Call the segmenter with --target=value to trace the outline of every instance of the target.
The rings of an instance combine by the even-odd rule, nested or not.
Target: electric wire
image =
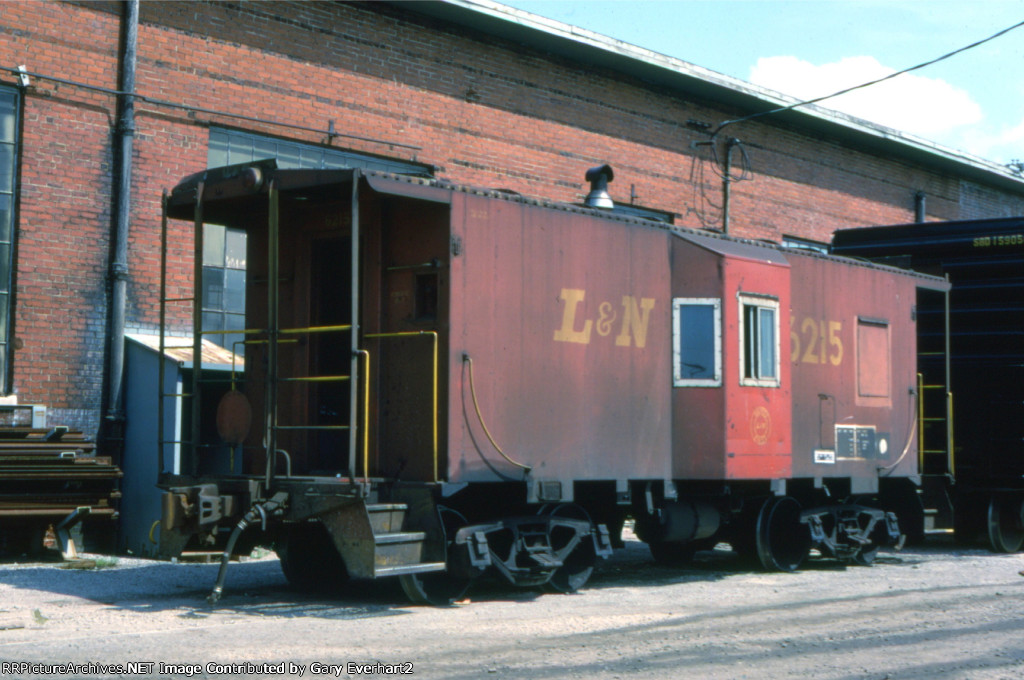
[[[716,140],[695,143],[694,148],[705,146],[710,147],[710,159],[706,159],[697,154],[691,156],[690,182],[694,193],[693,204],[699,207],[691,208],[687,212],[694,214],[705,229],[717,228],[724,223],[724,203],[718,204],[709,196],[705,178],[705,161],[709,160],[714,174],[723,182],[736,183],[753,179],[752,165],[746,149],[741,140],[732,138],[727,141],[727,155],[734,148],[738,149],[740,154],[740,171],[736,174],[726,170],[726,164],[720,159]]]
[[[781,112],[816,103],[887,81],[896,77],[934,64],[998,38],[1024,25],[1023,20],[990,36],[967,45],[930,60],[871,81],[847,88],[830,94],[770,110],[723,122],[710,135],[713,140],[726,126]]]

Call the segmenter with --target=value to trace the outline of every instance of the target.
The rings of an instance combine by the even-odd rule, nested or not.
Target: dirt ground
[[[105,557],[92,569],[69,569],[58,563],[9,563],[0,565],[0,678],[196,677],[406,677],[448,679],[641,678],[1024,679],[1024,555],[996,555],[932,539],[925,547],[882,554],[870,569],[817,560],[795,574],[753,572],[724,550],[700,554],[698,563],[684,569],[655,566],[643,544],[633,541],[598,568],[585,591],[569,596],[517,590],[493,581],[475,584],[466,602],[450,608],[409,607],[396,583],[356,583],[343,596],[326,600],[291,593],[273,555],[231,564],[223,600],[213,607],[204,600],[216,577],[217,564],[177,564],[120,558],[112,566]]]

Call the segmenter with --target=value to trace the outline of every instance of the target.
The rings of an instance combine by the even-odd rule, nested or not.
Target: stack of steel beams
[[[40,549],[45,534],[52,529],[64,556],[74,555],[75,549],[68,532],[82,519],[115,519],[117,514],[118,482],[123,474],[109,457],[96,455],[96,446],[81,433],[61,426],[48,429],[21,427],[0,427],[0,548],[6,547],[8,552],[34,552]]]

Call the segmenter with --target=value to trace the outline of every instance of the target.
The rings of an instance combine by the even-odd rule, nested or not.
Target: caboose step
[[[421,563],[423,556],[423,544],[426,536],[425,532],[395,532],[374,535],[374,576],[379,575],[381,568],[398,567],[408,566],[413,567]]]
[[[374,534],[384,534],[402,531],[406,512],[409,507],[405,504],[399,504],[383,503],[381,504],[369,504],[365,506],[372,530]]]
[[[321,521],[328,532],[345,563],[350,575],[361,578],[374,578],[443,569],[445,565],[438,567],[424,561],[424,545],[427,533],[420,531],[402,531],[407,504],[369,504],[353,503],[321,516]]]
[[[394,533],[375,534],[375,541],[378,546],[391,544],[408,543],[421,543],[426,537],[425,532],[394,532]]]

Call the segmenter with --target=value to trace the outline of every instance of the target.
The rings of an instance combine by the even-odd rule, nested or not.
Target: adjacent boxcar
[[[949,362],[935,340],[943,335],[944,300],[924,295],[919,303],[922,381],[924,405],[928,405],[928,386],[936,386],[930,398],[934,402],[921,418],[926,445],[923,449],[922,472],[956,482],[951,488],[935,485],[936,495],[928,497],[927,503],[935,509],[943,507],[945,492],[952,494],[955,530],[966,538],[986,533],[994,551],[1015,552],[1024,544],[1024,218],[1016,218],[903,225],[844,230],[835,233],[833,251],[896,264],[947,276],[953,285],[949,300]]]
[[[274,540],[288,579],[299,587],[328,585],[348,577],[398,576],[414,602],[446,602],[460,595],[475,576],[491,568],[515,584],[571,591],[585,583],[597,558],[609,554],[627,517],[657,559],[671,563],[722,540],[771,569],[795,569],[811,550],[869,564],[879,546],[899,539],[896,516],[886,509],[914,496],[917,462],[914,427],[916,287],[944,288],[939,279],[839,258],[803,253],[622,216],[614,210],[544,203],[501,192],[454,186],[442,181],[349,170],[283,170],[265,162],[208,171],[183,180],[166,199],[167,217],[194,221],[199,254],[204,221],[248,231],[245,373],[218,408],[218,437],[204,439],[201,373],[191,387],[193,440],[175,464],[161,447],[161,486],[165,491],[160,547],[172,555],[193,540],[224,546],[224,558],[257,540]],[[245,475],[217,475],[217,460],[242,449]],[[204,334],[201,313],[193,312],[196,353]],[[598,182],[611,178],[608,166],[587,173]]]

